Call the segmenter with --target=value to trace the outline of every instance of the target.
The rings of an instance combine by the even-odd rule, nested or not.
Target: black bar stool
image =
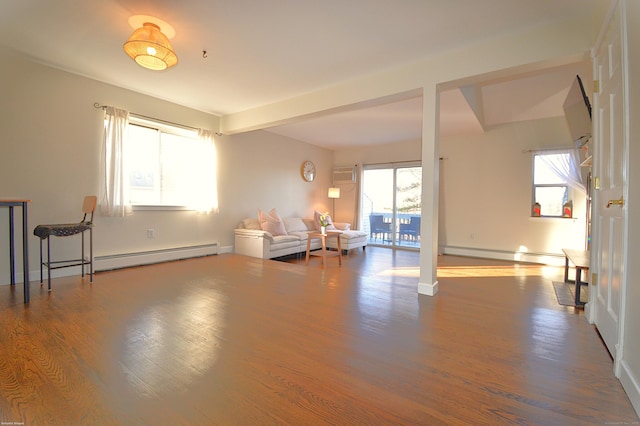
[[[48,272],[48,289],[51,290],[51,270],[56,269],[77,266],[81,266],[82,278],[85,274],[85,265],[89,265],[89,269],[90,281],[93,282],[93,245],[92,240],[93,216],[97,202],[97,196],[86,196],[83,203],[82,210],[84,214],[82,221],[78,223],[66,224],[37,225],[33,234],[40,238],[40,282],[43,283],[43,266],[47,268]],[[82,246],[82,255],[81,259],[64,260],[52,262],[50,255],[50,236],[65,237],[77,234],[81,234]],[[85,257],[85,240],[84,233],[89,230],[90,253],[88,260]],[[43,262],[43,241],[47,239],[47,261]],[[90,219],[86,219],[90,213]]]

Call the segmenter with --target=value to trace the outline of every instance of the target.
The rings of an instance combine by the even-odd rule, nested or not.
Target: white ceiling
[[[446,138],[479,134],[496,126],[509,123],[563,116],[564,112],[562,106],[577,74],[585,81],[589,81],[591,74],[588,63],[582,62],[524,75],[514,75],[507,79],[476,83],[472,89],[481,92],[480,117],[475,113],[460,88],[443,91],[440,95],[440,138]],[[268,131],[333,149],[417,140],[422,138],[422,97],[410,99],[373,107],[327,115],[317,118],[272,128]]]
[[[596,0],[330,0],[316,1],[294,0],[188,0],[178,2],[174,0],[21,0],[0,2],[0,44],[25,53],[40,62],[75,73],[214,114],[224,115],[271,103],[324,88],[339,82],[420,60],[443,51],[486,39],[592,13]],[[481,82],[483,105],[480,122],[458,88],[441,94],[441,131],[444,135],[478,131],[502,123],[563,114],[559,108],[577,71],[583,74],[589,71],[583,63],[582,68],[567,67],[548,73],[496,82]],[[421,138],[421,101],[420,97],[386,105],[334,114],[271,129],[275,132],[331,148],[349,145],[384,143]],[[128,23],[130,16],[139,14],[155,16],[171,24],[177,34],[171,41],[179,59],[178,65],[166,71],[154,72],[142,69],[124,54],[122,46],[133,30]]]

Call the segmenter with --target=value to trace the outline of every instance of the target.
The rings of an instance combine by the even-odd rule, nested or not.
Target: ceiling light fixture
[[[145,22],[142,26],[134,31],[123,47],[126,54],[137,62],[141,66],[153,70],[163,70],[177,64],[178,59],[166,35],[162,33],[159,26],[153,23]]]

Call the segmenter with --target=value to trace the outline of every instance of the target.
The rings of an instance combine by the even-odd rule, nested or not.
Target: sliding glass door
[[[369,233],[368,244],[420,248],[421,195],[422,169],[419,163],[403,163],[371,166],[365,166],[362,183],[361,218],[362,229]]]

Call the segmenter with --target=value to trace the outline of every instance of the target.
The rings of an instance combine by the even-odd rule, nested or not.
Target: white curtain
[[[566,150],[542,151],[537,153],[545,155],[539,155],[538,158],[548,166],[550,170],[565,181],[572,187],[586,193],[586,188],[583,182],[580,166],[581,161],[579,149],[570,149]]]
[[[198,129],[198,136],[201,142],[201,154],[194,161],[193,168],[199,175],[196,181],[201,184],[197,187],[193,187],[194,193],[191,198],[194,204],[192,207],[197,211],[203,213],[218,212],[217,169],[217,156],[214,138],[215,134],[212,130]]]
[[[354,224],[352,228],[358,230],[363,230],[360,216],[361,212],[361,189],[362,181],[364,170],[362,163],[358,163],[355,167],[356,167],[356,179],[355,188],[356,192],[354,210]]]
[[[101,212],[106,216],[122,217],[132,214],[132,209],[129,203],[126,162],[124,151],[127,135],[127,130],[129,119],[128,111],[112,107],[105,107],[105,117],[104,140],[102,153],[103,159],[102,163],[100,197]]]

